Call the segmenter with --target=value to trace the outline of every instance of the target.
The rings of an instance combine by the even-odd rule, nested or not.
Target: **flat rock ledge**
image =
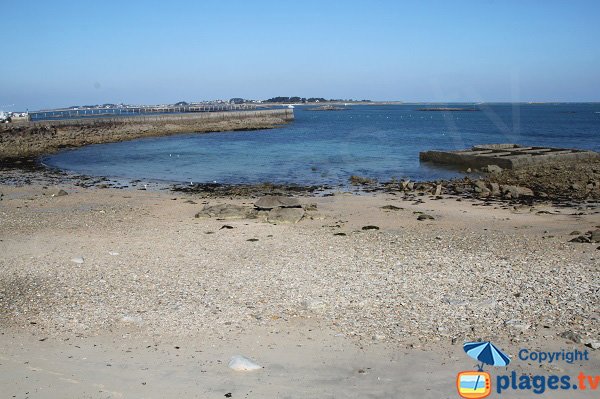
[[[194,216],[197,218],[213,218],[223,220],[248,219],[262,219],[269,223],[277,224],[284,223],[295,224],[302,220],[306,214],[305,210],[300,202],[297,198],[281,196],[265,196],[260,198],[255,202],[254,207],[244,206],[229,204],[205,205],[203,209]],[[315,205],[311,204],[308,210],[314,210]]]

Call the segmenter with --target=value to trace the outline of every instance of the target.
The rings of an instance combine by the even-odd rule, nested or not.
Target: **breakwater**
[[[72,119],[6,124],[0,124],[0,160],[6,162],[14,159],[31,158],[55,152],[61,149],[88,145],[131,140],[143,137],[155,137],[183,133],[196,133],[267,129],[286,123],[294,119],[293,109],[276,109],[273,110],[191,113],[160,115],[149,115]]]

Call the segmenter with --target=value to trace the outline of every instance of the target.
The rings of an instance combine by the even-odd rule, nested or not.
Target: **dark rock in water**
[[[366,225],[368,226],[363,226],[362,229],[363,231],[374,230],[379,230],[379,227],[374,225]]]
[[[384,205],[386,206],[382,206],[381,209],[388,210],[402,210],[403,208],[392,205]]]
[[[256,210],[246,207],[230,204],[219,204],[217,205],[209,206],[207,205],[199,212],[194,216],[197,218],[216,218],[228,220],[229,219],[236,219],[255,218]]]
[[[282,196],[276,196],[268,195],[258,199],[255,203],[255,207],[261,209],[272,209],[280,207],[287,208],[294,208],[302,206],[297,198]]]
[[[417,218],[417,220],[421,221],[426,220],[434,220],[434,217],[430,216],[432,215],[424,214],[420,214]]]
[[[267,221],[270,223],[290,223],[294,224],[299,222],[304,216],[304,210],[301,208],[286,208],[278,207],[270,210],[267,216]]]

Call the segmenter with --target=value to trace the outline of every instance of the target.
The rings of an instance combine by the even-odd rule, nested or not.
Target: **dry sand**
[[[600,355],[583,344],[598,341],[599,278],[598,244],[569,243],[572,230],[587,231],[600,224],[598,208],[511,207],[503,203],[484,207],[480,201],[425,197],[423,203],[402,200],[400,195],[380,194],[301,198],[303,203],[315,203],[318,210],[296,225],[272,225],[259,220],[221,220],[193,218],[203,205],[227,202],[251,206],[256,198],[202,200],[193,196],[156,191],[81,188],[67,185],[45,188],[39,183],[23,186],[0,186],[0,261],[1,385],[7,397],[53,398],[80,397],[154,397],[245,398],[369,397],[454,398],[456,373],[475,366],[462,350],[462,342],[489,338],[515,359],[509,367],[491,372],[577,375],[580,370],[598,374]],[[538,350],[589,349],[591,360],[571,365],[564,363],[542,367],[516,359],[520,347]],[[266,368],[252,373],[233,372],[226,367],[230,355],[248,355]],[[570,391],[547,391],[542,397],[573,398]],[[532,392],[506,391],[505,398],[534,397]],[[580,344],[559,336],[569,330],[581,336]],[[416,211],[432,215],[435,220],[418,221]],[[69,193],[65,196],[52,196],[60,187]],[[580,390],[576,397],[598,397]],[[379,230],[361,230],[366,225],[378,225]],[[382,209],[386,204],[404,209]]]

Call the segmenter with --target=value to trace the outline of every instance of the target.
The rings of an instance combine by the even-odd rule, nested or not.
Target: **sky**
[[[16,1],[0,0],[2,19],[0,23],[0,109],[16,111],[101,103],[153,104],[233,98],[265,99],[276,96],[291,96],[405,101],[409,102],[504,101],[600,101],[600,1],[593,0],[413,1],[266,1],[175,1]]]

